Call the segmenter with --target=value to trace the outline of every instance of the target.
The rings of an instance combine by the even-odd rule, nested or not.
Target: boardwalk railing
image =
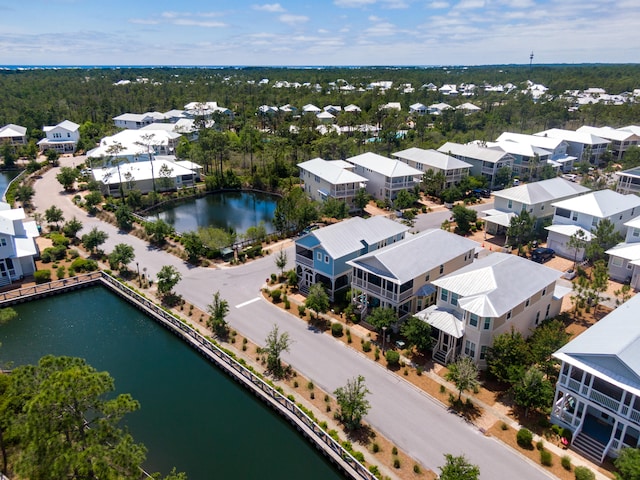
[[[143,311],[185,341],[192,347],[268,404],[289,421],[347,475],[354,479],[375,480],[375,476],[300,408],[296,404],[241,363],[184,322],[108,274],[101,271],[14,290],[0,293],[0,305],[23,302],[43,296],[101,283],[132,304]]]

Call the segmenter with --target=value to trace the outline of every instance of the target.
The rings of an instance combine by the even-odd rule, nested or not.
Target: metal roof
[[[640,395],[640,315],[640,295],[636,295],[593,325],[588,329],[556,352],[554,356],[562,360],[578,366],[623,388],[634,389],[636,395]]]
[[[464,334],[464,322],[459,318],[459,314],[455,310],[449,309],[435,305],[433,305],[413,315],[421,320],[455,338],[461,338]]]
[[[327,161],[319,157],[298,164],[298,167],[315,175],[333,185],[352,183],[360,183],[369,181],[366,178],[340,166],[340,165],[330,161]]]
[[[561,277],[562,273],[527,259],[514,255],[495,252],[443,277],[431,282],[438,287],[457,293],[460,297],[458,303],[461,308],[477,315],[481,316],[500,317],[539,291],[553,284],[557,279]]]
[[[638,135],[631,131],[627,130],[617,130],[610,127],[603,127],[581,126],[575,131],[583,133],[590,133],[605,139],[612,140],[621,141],[625,141],[633,138],[634,137],[638,138]]]
[[[389,178],[407,176],[420,176],[424,173],[412,167],[403,162],[396,159],[391,159],[372,152],[368,152],[346,159],[350,163],[364,167],[385,176]]]
[[[119,173],[117,167],[113,166],[102,168],[95,168],[91,171],[96,181],[101,182],[106,185],[113,184],[119,184],[121,179],[126,182],[127,174],[130,174],[133,181],[148,180],[154,178],[161,179],[160,171],[165,165],[171,172],[170,178],[175,178],[179,176],[188,176],[193,175],[193,171],[180,165],[175,162],[157,158],[153,162],[153,169],[150,161],[142,161],[119,164]]]
[[[503,151],[479,146],[475,144],[460,144],[452,142],[447,142],[438,149],[438,151],[447,154],[494,163],[507,159],[514,159],[511,155]]]
[[[640,207],[640,199],[637,195],[631,194],[626,195],[610,190],[606,189],[588,193],[577,197],[553,203],[552,206],[601,218],[607,218],[634,208]]]
[[[583,228],[578,225],[568,224],[557,224],[545,227],[546,230],[560,234],[569,237],[575,235],[578,231],[582,231],[582,234],[585,241],[590,241],[594,235],[590,232]]]
[[[557,138],[562,139],[569,142],[578,143],[586,145],[597,145],[608,144],[610,140],[605,139],[593,134],[593,133],[582,131],[584,132],[554,128],[533,134],[537,136]]]
[[[28,128],[14,124],[8,124],[0,128],[0,138],[6,137],[10,137],[25,136]]]
[[[473,165],[446,154],[433,149],[429,149],[427,150],[415,147],[411,147],[411,148],[394,153],[392,155],[401,159],[412,161],[429,167],[433,167],[442,170],[449,170],[456,169],[471,168]]]
[[[440,229],[429,229],[412,236],[408,237],[401,241],[364,255],[348,262],[349,265],[369,271],[379,276],[384,277],[394,283],[401,284],[423,275],[457,257],[476,248],[479,243]]]
[[[604,252],[609,255],[622,258],[628,260],[635,261],[640,259],[640,242],[633,243],[620,243]],[[639,314],[640,317],[640,311]]]
[[[361,251],[365,245],[372,245],[391,237],[405,232],[410,228],[384,216],[375,216],[368,219],[356,217],[312,231],[309,235],[314,236],[320,243],[321,247],[334,259],[340,258],[352,253]]]
[[[494,197],[510,200],[528,205],[533,205],[556,200],[561,200],[592,191],[590,189],[574,182],[571,182],[560,177],[528,183],[503,190],[493,192]]]
[[[495,141],[500,142],[507,141],[520,143],[538,147],[548,150],[554,150],[562,144],[564,140],[560,138],[558,138],[532,135],[510,132],[503,132]]]

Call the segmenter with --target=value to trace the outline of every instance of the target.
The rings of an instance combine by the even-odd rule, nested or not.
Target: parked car
[[[491,194],[489,189],[481,188],[477,188],[472,191],[473,195],[477,197],[490,198]]]
[[[544,247],[540,247],[533,250],[530,257],[534,261],[540,263],[544,263],[555,256],[555,251],[552,249]]]

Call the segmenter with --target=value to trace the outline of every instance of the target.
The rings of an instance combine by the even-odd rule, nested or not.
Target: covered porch
[[[432,350],[432,356],[433,360],[445,365],[453,362],[460,355],[462,347],[462,338],[464,335],[464,323],[461,319],[459,313],[454,310],[448,309],[437,305],[433,305],[415,314],[416,317],[430,325],[433,329],[432,333],[435,343]]]

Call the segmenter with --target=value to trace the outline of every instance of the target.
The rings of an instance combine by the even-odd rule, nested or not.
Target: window
[[[322,254],[321,252],[317,252],[317,259],[318,261],[322,261]]]
[[[491,326],[491,318],[489,317],[485,317],[484,320],[483,329],[486,330],[490,330]]]
[[[448,290],[444,289],[442,289],[441,292],[441,300],[444,302],[448,302]]]
[[[633,268],[633,264],[630,262],[628,262],[626,267],[628,270],[632,270]]]
[[[480,355],[480,360],[484,360],[486,357],[486,355],[488,347],[486,345],[482,345],[484,346],[481,346]]]
[[[512,313],[512,311],[508,311],[510,312],[507,312],[506,318],[507,320],[511,319]]]
[[[527,299],[525,303],[525,308],[529,306],[530,304],[530,299]]]
[[[459,294],[452,292],[451,299],[451,304],[455,306],[459,305],[458,304]]]
[[[548,289],[544,288],[542,292],[542,296],[545,296],[546,294],[546,290]]]
[[[640,229],[636,228],[633,228],[632,235],[634,237],[640,237]]]
[[[548,318],[549,317],[550,309],[550,304],[548,304],[546,309],[545,318]]]
[[[592,219],[592,227],[597,227],[598,223],[598,218],[593,217],[595,218]]]
[[[329,257],[330,256],[326,255],[324,257],[324,263],[327,264],[329,263]]]
[[[477,327],[478,323],[478,316],[475,314],[471,313],[469,317],[469,325],[475,327]]]
[[[623,259],[620,257],[611,256],[611,262],[612,266],[618,267],[622,267],[623,265]]]
[[[508,203],[508,208],[511,209],[513,205],[513,201],[511,200],[509,200]]]
[[[7,244],[7,242],[5,238],[0,238],[0,246],[6,246]]]
[[[470,357],[475,358],[475,347],[476,347],[475,343],[471,342],[467,339],[465,342],[465,347],[464,351],[465,355],[469,356]]]
[[[442,274],[443,274],[444,270],[444,265],[442,265],[444,264],[440,265],[440,268],[439,273]]]
[[[571,217],[573,221],[577,221],[578,217],[578,216],[577,212],[572,212],[572,217]]]
[[[430,274],[427,274],[425,278],[425,282],[429,282],[430,278]]]
[[[539,322],[540,312],[539,310],[536,314],[535,323],[537,326]]]

